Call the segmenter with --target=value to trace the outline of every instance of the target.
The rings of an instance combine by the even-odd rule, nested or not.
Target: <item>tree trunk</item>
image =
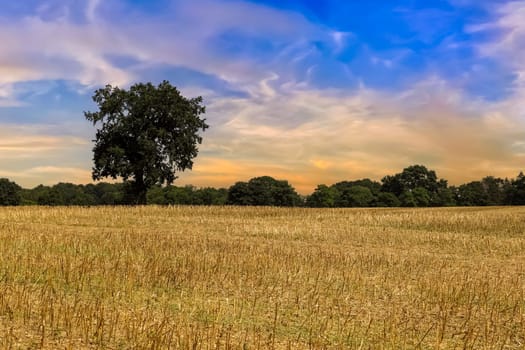
[[[139,205],[146,205],[147,203],[147,189],[145,188],[141,189],[137,189],[136,198],[136,204]]]
[[[145,183],[144,184],[143,174],[144,173],[140,172],[135,175],[135,180],[132,185],[133,185],[134,204],[137,205],[146,205],[147,203],[147,191],[148,189]]]

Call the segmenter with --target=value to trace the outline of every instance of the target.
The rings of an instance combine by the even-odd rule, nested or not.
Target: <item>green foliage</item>
[[[426,188],[420,187],[416,187],[412,192],[414,199],[416,203],[416,206],[421,207],[428,207],[431,202],[431,197],[429,192]]]
[[[194,194],[193,205],[225,205],[227,202],[228,190],[223,188],[217,189],[208,187],[206,188],[202,188],[194,190]]]
[[[38,198],[38,204],[41,205],[52,206],[56,206],[65,205],[65,201],[60,192],[57,190],[53,188],[49,188],[41,194]]]
[[[402,172],[392,176],[387,176],[383,178],[382,191],[394,193],[395,195],[399,196],[407,191],[412,191],[419,187],[427,190],[431,194],[436,193],[439,187],[445,185],[446,188],[446,181],[444,184],[438,182],[436,173],[432,170],[428,170],[424,165],[413,165],[403,169]]]
[[[348,189],[344,194],[346,197],[344,202],[348,204],[349,207],[367,207],[371,205],[375,198],[370,189],[366,187],[357,185],[358,186],[353,186]]]
[[[382,184],[381,191],[387,193],[391,193],[398,197],[400,197],[406,190],[404,185],[402,181],[400,173],[395,175],[389,175],[385,176],[382,180]]]
[[[229,188],[228,199],[228,203],[234,205],[246,205],[269,206],[298,206],[302,205],[302,199],[288,182],[284,180],[276,180],[270,176],[254,177],[246,183],[242,182],[238,182]]]
[[[399,207],[401,204],[400,200],[392,193],[386,192],[380,192],[377,197],[376,201],[375,206],[380,207]]]
[[[87,191],[83,185],[77,185],[69,183],[59,183],[59,184],[49,187],[41,185],[34,189],[35,194],[31,195],[29,199],[31,202],[36,196],[36,201],[39,205],[60,206],[67,206],[72,205],[83,206],[87,206],[99,204],[95,196]]]
[[[15,206],[19,205],[21,201],[21,197],[20,193],[22,189],[19,185],[14,182],[12,182],[5,178],[0,178],[0,206]]]
[[[191,205],[193,201],[193,187],[191,186],[180,187],[170,186],[165,189],[166,193],[165,198],[166,196],[166,203],[172,205]]]
[[[437,191],[437,193],[434,193],[432,198],[431,199],[431,205],[434,206],[440,207],[441,206],[455,206],[456,204],[454,193],[453,189],[446,187],[440,186]]]
[[[428,190],[422,187],[417,187],[412,190],[407,190],[403,192],[399,199],[403,207],[428,207],[431,203],[431,196]]]
[[[198,189],[192,186],[177,187],[173,186],[168,186],[164,187],[157,185],[149,190],[147,194],[148,203],[160,205],[222,205],[226,204],[228,192],[226,189],[204,188]]]
[[[417,207],[417,202],[412,192],[408,190],[404,192],[399,196],[400,203],[401,201],[401,206],[406,207]]]
[[[167,203],[164,190],[161,185],[156,185],[154,186],[148,190],[147,195],[147,203],[151,204],[162,205],[166,205]]]
[[[124,189],[124,184],[119,183],[117,184],[113,184],[102,182],[95,185],[91,184],[86,185],[85,188],[86,193],[94,197],[97,205],[114,205],[123,204]]]
[[[516,205],[525,205],[525,176],[521,171],[516,179],[512,180],[507,190],[507,200],[509,204]]]
[[[323,208],[330,207],[335,207],[335,201],[338,194],[338,190],[334,187],[329,187],[323,184],[318,185],[314,192],[306,198],[306,206],[311,207]]]
[[[373,195],[376,196],[380,193],[382,185],[379,182],[371,180],[367,178],[363,179],[353,181],[349,181],[348,183],[353,186],[359,186],[363,187],[368,188]]]
[[[23,203],[27,203],[29,205],[34,205],[38,204],[40,196],[41,196],[48,191],[49,191],[49,186],[39,185],[32,189],[25,189],[21,191],[22,201]]]
[[[245,206],[256,205],[254,195],[251,190],[250,185],[246,182],[238,182],[229,188],[227,202],[228,204]]]
[[[124,201],[134,204],[145,204],[147,190],[157,184],[170,184],[176,179],[175,172],[191,169],[198,152],[197,145],[203,141],[199,134],[200,130],[204,131],[209,126],[199,116],[205,112],[201,97],[189,99],[183,97],[177,89],[165,80],[156,87],[150,83],[139,83],[126,90],[109,85],[96,91],[93,97],[99,108],[98,112],[85,112],[85,117],[95,125],[101,124],[97,130],[94,150],[93,179],[97,180],[108,177],[115,179],[121,177],[128,185],[125,189]]]
[[[487,205],[500,205],[504,202],[505,198],[505,185],[506,185],[504,180],[500,178],[496,178],[492,176],[487,176],[481,180],[482,185],[485,192],[487,196]]]
[[[336,190],[335,205],[337,207],[369,207],[375,200],[375,195],[379,193],[381,185],[368,179],[361,179],[363,180],[351,181],[342,181],[331,186]]]
[[[461,185],[457,190],[457,201],[458,205],[463,206],[484,206],[488,205],[489,199],[484,187],[481,181],[474,181],[469,183]]]

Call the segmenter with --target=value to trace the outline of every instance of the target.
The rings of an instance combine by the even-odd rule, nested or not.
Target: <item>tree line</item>
[[[435,171],[427,169],[424,165],[411,165],[398,174],[385,176],[381,181],[366,179],[343,181],[330,185],[319,184],[310,195],[300,196],[287,180],[277,180],[269,176],[256,177],[246,182],[238,182],[228,188],[198,188],[191,186],[156,185],[149,188],[146,194],[147,204],[168,205],[220,205],[306,207],[419,207],[525,205],[525,176],[522,172],[512,179],[506,179],[490,176],[458,186],[449,186],[446,180],[438,178]],[[25,189],[6,178],[0,180],[0,206],[32,205],[61,206],[128,205],[136,204],[135,189],[128,183],[103,183],[80,185],[68,183],[61,183],[51,186],[40,185],[31,189]]]

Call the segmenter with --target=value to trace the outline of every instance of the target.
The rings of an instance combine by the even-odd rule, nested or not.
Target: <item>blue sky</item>
[[[264,174],[288,180],[305,194],[318,184],[365,177],[378,179],[411,164],[424,163],[455,184],[489,175],[512,177],[525,167],[525,1],[483,1],[461,0],[344,1],[166,0],[151,1],[127,0],[32,0],[0,4],[0,175],[27,187],[64,181],[80,183],[90,182],[92,126],[83,119],[83,111],[96,109],[90,98],[94,90],[108,83],[126,88],[136,82],[168,80],[189,97],[202,95],[208,108],[206,116],[211,127],[204,135],[204,141],[193,171],[182,174],[178,183],[202,186],[228,186],[235,182]]]

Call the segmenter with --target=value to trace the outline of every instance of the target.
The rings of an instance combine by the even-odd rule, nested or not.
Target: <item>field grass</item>
[[[218,207],[59,208],[26,207],[0,209],[0,348],[13,349],[130,349],[413,349],[518,349],[525,347],[525,208],[376,209],[334,210]]]

